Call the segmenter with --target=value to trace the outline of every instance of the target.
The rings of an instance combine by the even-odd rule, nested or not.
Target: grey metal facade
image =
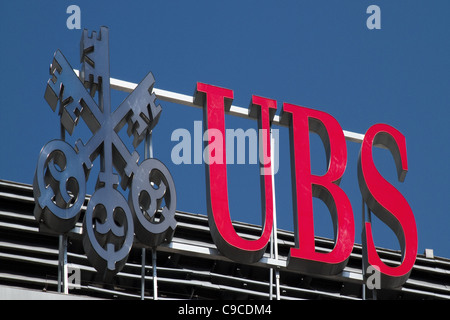
[[[239,264],[229,260],[219,253],[212,241],[206,216],[178,211],[176,217],[178,224],[172,242],[158,247],[156,254],[156,278],[154,279],[151,250],[147,249],[145,268],[145,285],[142,292],[142,247],[138,242],[134,245],[124,269],[116,275],[111,283],[103,283],[98,277],[94,268],[90,266],[84,253],[79,230],[82,226],[81,220],[69,234],[67,250],[67,262],[81,271],[80,288],[70,289],[68,295],[57,294],[58,282],[59,236],[41,231],[33,215],[34,202],[32,186],[0,180],[0,299],[53,299],[66,298],[141,299],[143,291],[145,299],[154,299],[153,287],[157,283],[157,299],[276,299],[276,289],[275,277],[279,276],[279,296],[280,300],[303,299],[333,299],[360,300],[365,298],[417,300],[432,299],[450,299],[450,259],[418,255],[410,277],[403,286],[394,290],[369,290],[363,286],[361,262],[361,245],[355,245],[348,264],[343,273],[337,276],[327,277],[303,274],[287,269],[280,264],[275,275],[273,263],[265,263],[270,257],[270,251],[266,252],[262,262],[250,265]],[[279,261],[285,261],[290,247],[294,246],[294,236],[292,232],[277,230]],[[235,222],[237,232],[250,238],[260,235],[260,227],[243,223]],[[397,264],[401,258],[400,252],[379,248],[380,257],[387,263]],[[333,244],[330,239],[316,238],[318,250],[331,249]],[[271,286],[273,294],[269,294]]]

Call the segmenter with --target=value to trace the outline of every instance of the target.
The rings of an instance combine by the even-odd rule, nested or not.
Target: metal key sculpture
[[[45,99],[55,112],[59,102],[59,114],[62,128],[71,135],[81,117],[93,135],[87,143],[77,140],[74,148],[63,140],[53,140],[46,144],[40,152],[33,185],[35,201],[34,215],[38,221],[59,234],[68,233],[80,218],[81,210],[86,198],[86,183],[95,159],[99,156],[101,165],[94,192],[87,204],[83,222],[83,247],[91,264],[108,279],[123,268],[132,246],[135,233],[138,240],[147,246],[154,247],[172,238],[176,225],[175,215],[176,197],[174,183],[169,171],[163,163],[154,158],[146,159],[139,165],[139,155],[135,149],[157,124],[162,110],[160,105],[155,104],[156,96],[152,93],[154,78],[150,72],[115,110],[111,111],[108,28],[102,27],[98,35],[94,31],[90,37],[87,30],[83,32],[80,47],[82,67],[79,78],[59,49],[55,54],[50,69],[51,77],[47,84]],[[133,135],[133,150],[131,154],[117,133],[127,124],[129,136]],[[117,188],[119,183],[123,190],[129,189],[128,202]],[[98,93],[98,103],[93,99]]]

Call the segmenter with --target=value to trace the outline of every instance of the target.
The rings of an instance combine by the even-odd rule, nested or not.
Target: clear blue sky
[[[32,183],[39,151],[46,142],[59,137],[59,120],[43,98],[53,53],[60,48],[74,68],[79,68],[79,43],[82,30],[68,30],[66,8],[73,3],[81,8],[81,27],[96,31],[103,25],[110,27],[111,77],[138,83],[150,70],[155,75],[157,88],[193,95],[197,81],[225,87],[234,90],[234,105],[247,107],[253,94],[277,99],[280,112],[283,101],[321,110],[333,115],[345,130],[363,133],[374,123],[388,123],[406,135],[409,169],[404,183],[397,183],[394,163],[389,153],[377,150],[377,165],[385,177],[399,189],[408,201],[415,215],[419,239],[419,254],[426,248],[435,249],[435,255],[450,258],[450,217],[448,198],[450,178],[448,161],[450,132],[447,125],[450,113],[450,2],[442,0],[366,1],[165,1],[112,2],[100,1],[0,1],[0,30],[2,42],[0,54],[0,88],[2,94],[0,122],[0,179]],[[206,214],[205,195],[205,173],[203,165],[173,165],[169,154],[176,143],[170,140],[171,132],[179,127],[193,131],[193,121],[203,119],[201,110],[162,102],[163,115],[154,132],[154,152],[171,170],[177,189],[179,210]],[[233,219],[254,223],[261,223],[258,167],[254,165],[229,165],[230,206]],[[280,169],[276,177],[278,227],[293,231],[288,132],[286,128],[280,128]],[[356,230],[355,243],[361,243],[361,197],[357,183],[356,168],[359,144],[348,142],[348,166],[341,185],[350,198],[355,216]],[[398,249],[399,245],[393,233],[380,222],[374,221],[375,244],[382,247]],[[331,219],[320,201],[316,201],[316,234],[331,237]],[[381,30],[370,30],[366,27],[367,7],[376,3],[381,9]],[[318,138],[311,137],[314,144],[313,171],[318,174],[325,172],[323,154]],[[228,128],[256,128],[256,122],[226,117]],[[81,126],[74,131],[74,138],[82,137],[85,142],[89,137]],[[113,105],[117,106],[126,95],[113,93]]]

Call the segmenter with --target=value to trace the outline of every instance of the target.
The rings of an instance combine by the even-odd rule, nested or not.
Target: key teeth
[[[98,37],[97,38],[97,33],[94,29],[94,31],[92,31],[90,37],[88,34],[88,38],[94,40],[100,40],[100,33]]]
[[[96,57],[99,50],[101,51],[101,47],[105,45],[103,44],[108,41],[109,35],[109,31],[107,27],[101,27],[99,33],[93,30],[90,36],[87,29],[84,28],[80,44],[80,60],[82,63],[82,68],[80,73],[80,77],[82,81],[86,88],[91,88],[95,85],[99,85],[101,81],[101,75],[99,74],[100,70],[96,70]]]
[[[56,108],[60,99],[61,95],[62,84],[59,80],[58,75],[60,75],[62,71],[62,68],[58,62],[56,57],[59,51],[55,52],[53,60],[49,67],[49,73],[52,77],[47,81],[47,86],[44,94],[44,98],[53,111],[56,111]]]
[[[79,116],[81,111],[81,107],[79,103],[75,101],[71,101],[70,103],[65,106],[61,115],[61,122],[63,126],[70,135],[72,135],[74,127],[78,122]]]
[[[96,72],[95,68],[88,64],[88,63],[84,62],[82,66],[82,68],[80,72],[80,78],[85,88],[92,90],[92,89],[96,88],[100,85],[101,79],[100,81],[101,76],[99,76]]]
[[[162,110],[161,106],[155,104],[156,100],[156,95],[152,91],[154,83],[153,75],[150,72],[141,82],[135,90],[130,94],[128,102],[132,109],[132,113],[127,120],[128,124],[128,129],[127,131],[129,136],[134,135],[133,146],[136,148],[142,141],[147,133],[151,131],[157,124]]]
[[[100,31],[97,37],[97,31],[93,30],[89,36],[89,31],[86,29],[83,30],[83,39],[88,39],[100,41],[104,40],[104,37],[102,37],[105,33],[109,33],[109,29],[106,27],[102,26],[101,28],[100,26]]]
[[[150,130],[152,130],[158,123],[162,110],[162,108],[160,104],[159,104],[153,108],[151,108],[152,118],[151,126]]]
[[[132,121],[133,133],[136,139],[140,142],[147,131],[151,131],[157,124],[162,111],[161,105],[155,105],[156,98],[155,94],[151,94],[147,106],[143,108],[141,112],[138,114],[134,112],[131,119]]]
[[[134,149],[142,142],[146,135],[148,133],[155,127],[158,122],[160,114],[162,110],[160,106],[158,105],[159,110],[156,112],[156,116],[154,119],[153,116],[149,119],[147,117],[143,112],[139,114],[133,114],[129,123],[128,130],[128,134],[130,137],[132,133],[134,137],[133,142]]]
[[[47,86],[45,91],[44,98],[53,111],[55,111],[58,104],[59,98],[59,91],[57,95],[53,89],[54,82],[53,84],[52,79],[49,79],[47,83]]]
[[[56,73],[59,74],[61,74],[62,70],[62,68],[60,64],[57,59],[57,58],[59,55],[63,55],[62,54],[59,50],[55,52],[54,55],[52,62],[49,67],[49,74],[56,77]]]

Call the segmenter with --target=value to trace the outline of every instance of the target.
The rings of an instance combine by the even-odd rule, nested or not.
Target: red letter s
[[[370,222],[365,222],[362,238],[366,261],[369,265],[378,266],[381,273],[381,287],[397,287],[403,284],[407,279],[415,262],[418,244],[417,229],[413,213],[408,203],[400,192],[382,177],[376,168],[373,160],[372,147],[378,145],[385,147],[392,153],[396,164],[399,181],[403,182],[408,168],[405,137],[396,129],[386,124],[376,124],[369,128],[362,144],[358,161],[358,179],[361,192],[365,202],[373,213],[393,230],[400,244],[403,258],[401,265],[395,267],[389,266],[382,262],[375,249]]]

